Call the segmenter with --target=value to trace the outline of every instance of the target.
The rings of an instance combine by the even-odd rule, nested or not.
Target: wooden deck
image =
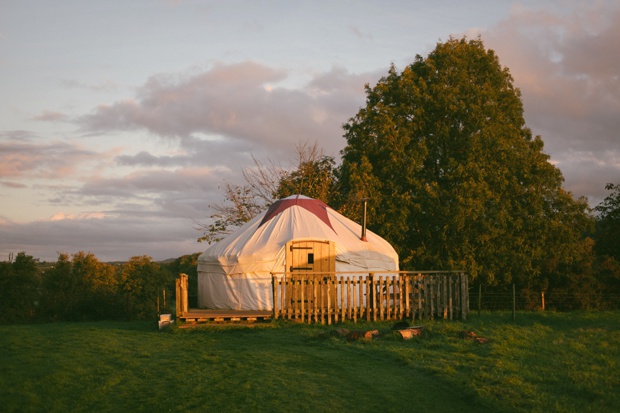
[[[384,271],[358,275],[344,272],[312,273],[299,277],[297,273],[272,273],[273,311],[250,311],[190,309],[188,303],[188,276],[181,273],[176,281],[176,316],[181,323],[189,327],[200,324],[237,323],[249,324],[277,319],[285,319],[300,322],[330,324],[350,320],[354,322],[364,319],[368,321],[411,319],[431,319],[438,318],[467,320],[469,309],[468,275],[461,271]]]
[[[230,310],[218,310],[196,309],[189,309],[189,310],[176,318],[188,324],[225,323],[237,322],[242,323],[250,323],[268,321],[272,319],[273,311]]]

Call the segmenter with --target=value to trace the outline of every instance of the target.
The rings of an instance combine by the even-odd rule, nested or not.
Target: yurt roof
[[[375,262],[377,267],[392,267],[398,263],[398,257],[394,249],[387,241],[370,231],[366,233],[367,242],[361,240],[361,225],[345,217],[321,201],[301,195],[294,195],[275,202],[268,210],[243,225],[217,243],[213,244],[198,258],[199,269],[204,265],[217,263],[228,268],[226,272],[230,274],[243,272],[273,270],[275,265],[283,260],[283,249],[290,240],[311,239],[333,241],[336,245],[337,260],[354,264],[359,262],[360,266],[369,261]],[[385,260],[385,265],[380,263]]]

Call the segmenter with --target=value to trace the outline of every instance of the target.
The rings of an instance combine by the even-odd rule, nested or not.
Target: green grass
[[[154,323],[129,322],[73,323],[0,326],[0,405],[5,412],[164,412],[169,411],[192,412],[403,412],[418,411],[527,412],[620,411],[620,312],[564,313],[518,313],[515,321],[506,313],[474,314],[468,322],[450,321],[423,322],[425,335],[404,341],[391,334],[385,334],[371,342],[353,342],[323,335],[336,327],[389,330],[391,323],[364,323],[329,326],[274,323],[252,327],[228,326],[159,332]],[[470,330],[491,341],[484,345],[461,337],[462,330]]]

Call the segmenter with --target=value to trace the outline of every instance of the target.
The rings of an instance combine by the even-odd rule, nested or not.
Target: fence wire
[[[565,292],[552,292],[516,291],[514,295],[512,291],[481,291],[477,288],[471,288],[469,292],[470,296],[470,309],[472,313],[478,311],[508,311],[514,309],[518,311],[548,310],[553,311],[594,310],[615,310],[620,309],[620,294]]]

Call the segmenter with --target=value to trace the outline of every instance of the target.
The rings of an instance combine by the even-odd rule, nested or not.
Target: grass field
[[[233,326],[158,331],[155,323],[134,322],[68,323],[0,326],[0,410],[7,412],[306,412],[400,412],[423,411],[446,412],[531,412],[620,411],[620,312],[562,313],[518,313],[515,322],[508,313],[474,314],[468,322],[450,321],[423,322],[424,335],[405,341],[388,332],[392,323],[315,326],[275,323],[251,327]],[[326,336],[325,332],[342,327],[354,330],[378,329],[387,332],[370,342],[348,342],[345,338]],[[484,345],[462,337],[464,329],[491,340]]]

